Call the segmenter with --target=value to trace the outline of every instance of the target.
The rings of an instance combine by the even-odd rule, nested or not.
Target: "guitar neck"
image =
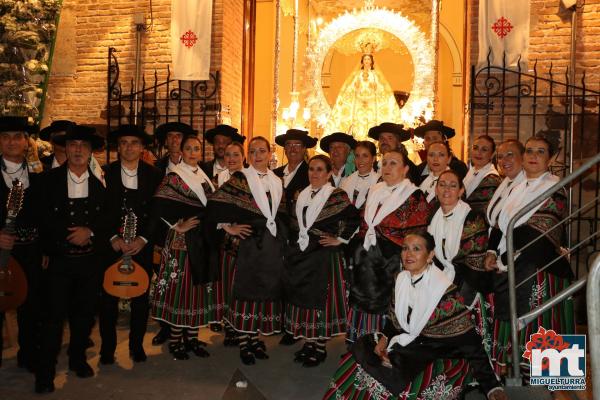
[[[6,269],[8,265],[9,257],[10,259],[11,250],[5,249],[0,249],[0,269]],[[10,234],[14,234],[16,232],[15,225],[15,218],[7,217],[5,221],[5,225],[3,229],[6,233]]]

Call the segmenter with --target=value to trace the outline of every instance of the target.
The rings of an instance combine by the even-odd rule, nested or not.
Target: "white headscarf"
[[[309,243],[309,239],[308,230],[311,228],[326,202],[335,188],[328,182],[319,189],[314,189],[310,185],[300,192],[296,204],[296,216],[299,228],[299,237],[297,242],[301,250],[305,250]],[[306,211],[306,225],[304,225],[303,216],[303,208],[308,207]],[[319,191],[311,198],[312,193],[315,190]]]
[[[444,272],[450,281],[453,281],[455,276],[455,269],[452,261],[459,251],[464,222],[471,208],[468,204],[461,200],[459,200],[455,207],[447,214],[444,213],[441,207],[436,212],[427,230],[434,237],[435,243],[435,253],[436,257],[444,266]]]
[[[498,216],[512,190],[520,183],[526,179],[525,173],[522,169],[515,178],[511,180],[510,178],[506,177],[498,187],[488,205],[486,213],[490,229],[496,225]]]
[[[376,184],[380,176],[378,172],[371,170],[367,176],[361,177],[357,171],[351,174],[350,176],[343,180],[340,187],[345,191],[354,205],[358,210],[363,205],[366,200],[369,189]],[[354,191],[358,191],[357,197],[354,198]]]
[[[390,187],[384,182],[377,183],[369,192],[365,208],[364,219],[368,226],[363,245],[367,251],[370,247],[376,244],[376,236],[375,227],[388,215],[394,211],[404,203],[415,190],[419,189],[406,178],[400,184]]]
[[[480,170],[476,171],[474,166],[471,166],[467,174],[463,180],[464,185],[465,189],[465,194],[467,198],[471,195],[483,180],[486,176],[494,174],[499,175],[494,165],[490,162],[482,168]]]
[[[246,176],[250,189],[255,201],[261,212],[267,219],[266,227],[274,237],[277,235],[277,229],[275,219],[279,205],[281,201],[283,191],[282,182],[271,170],[267,170],[266,176],[261,179],[253,165],[243,169],[242,173]],[[270,191],[271,199],[271,206],[269,209],[269,201],[266,193]]]
[[[222,171],[217,175],[217,184],[219,188],[221,186],[231,178],[231,174],[229,170],[230,169],[226,169]]]
[[[404,333],[395,336],[389,341],[388,350],[392,349],[393,345],[397,343],[403,347],[409,344],[417,338],[429,320],[433,312],[447,289],[452,283],[444,273],[434,265],[430,265],[423,274],[421,279],[413,288],[410,272],[405,270],[398,275],[395,287],[395,315]],[[410,322],[408,321],[409,307],[411,308],[410,317]]]
[[[207,198],[202,183],[207,181],[213,191],[214,191],[214,186],[208,177],[199,166],[194,167],[189,165],[184,162],[180,162],[171,169],[171,172],[176,173],[190,188],[196,195],[204,206],[206,206]]]
[[[437,182],[438,182],[439,176],[434,176],[433,172],[430,172],[429,174],[419,187],[424,193],[426,196],[428,204],[434,199],[436,195],[435,191]],[[446,169],[447,170],[451,169],[448,166]]]
[[[498,250],[500,255],[506,251],[506,235],[509,222],[517,213],[536,198],[554,185],[559,181],[559,177],[552,175],[549,171],[537,178],[531,179],[527,179],[518,184],[507,199],[498,217],[498,225],[502,232],[503,236],[499,244]],[[515,223],[515,228],[527,222],[531,217],[545,202],[542,202],[523,216]],[[498,256],[498,265],[501,270],[506,270],[504,265],[501,264],[501,258]]]

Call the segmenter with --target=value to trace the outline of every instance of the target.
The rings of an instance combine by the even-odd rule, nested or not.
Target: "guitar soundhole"
[[[134,287],[139,286],[138,282],[124,281],[113,281],[113,285],[116,286],[121,286]]]

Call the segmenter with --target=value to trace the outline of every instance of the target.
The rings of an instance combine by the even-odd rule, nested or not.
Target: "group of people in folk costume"
[[[2,201],[18,178],[26,187],[25,200],[14,232],[0,231],[0,249],[9,250],[26,272],[30,289],[26,303],[19,308],[19,365],[35,373],[37,393],[52,392],[64,320],[70,323],[69,368],[82,378],[95,375],[84,355],[97,309],[101,336],[100,364],[109,365],[115,362],[118,299],[105,292],[100,284],[105,266],[124,255],[133,257],[153,279],[151,298],[147,293],[131,300],[129,350],[135,363],[147,360],[142,343],[149,315],[162,325],[152,344],[167,344],[176,360],[209,356],[208,345],[198,339],[198,328],[208,326],[215,331],[224,330],[224,346],[239,346],[240,360],[248,366],[270,357],[260,335],[283,333],[280,345],[292,345],[303,339],[291,358],[305,367],[315,367],[325,361],[327,339],[345,334],[349,353],[343,357],[324,398],[424,398],[437,392],[457,397],[468,383],[476,381],[489,399],[506,399],[497,374],[505,374],[511,345],[525,346],[526,338],[540,326],[565,334],[574,332],[572,304],[568,299],[548,311],[522,331],[520,343],[510,344],[506,268],[506,230],[511,217],[559,180],[547,170],[557,149],[543,136],[533,136],[524,144],[516,140],[503,141],[497,148],[493,138],[483,135],[474,140],[470,168],[452,154],[448,142],[455,131],[435,119],[413,131],[425,141],[424,162],[415,166],[401,143],[412,135],[399,124],[384,123],[368,130],[371,141],[358,141],[341,131],[322,138],[319,147],[330,155],[307,156],[307,150],[318,144],[306,131],[292,129],[274,139],[284,150],[288,164],[270,171],[271,145],[264,137],[251,138],[244,153],[244,137],[232,126],[220,125],[206,132],[203,138],[213,145],[214,161],[203,163],[202,140],[189,125],[173,121],[157,127],[155,136],[168,153],[153,166],[140,159],[150,137],[137,125],[122,125],[107,137],[117,150],[118,160],[105,166],[103,175],[90,166],[93,151],[105,143],[90,127],[60,120],[39,132],[41,137],[54,143],[54,158],[43,160],[46,172],[33,175],[24,157],[31,129],[24,118],[0,117]],[[522,251],[516,262],[517,278],[527,282],[518,288],[518,313],[534,308],[569,284],[572,277],[567,259],[559,258],[546,270],[539,269],[561,254],[562,231],[555,230]],[[517,249],[564,218],[566,196],[560,190],[517,222],[514,236]],[[133,211],[137,216],[137,232],[134,240],[123,240],[121,226],[124,215]],[[158,247],[161,261],[155,266],[151,258]],[[354,165],[346,162],[353,151]]]

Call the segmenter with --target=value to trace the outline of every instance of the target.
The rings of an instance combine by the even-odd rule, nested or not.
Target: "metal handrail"
[[[588,335],[590,348],[589,352],[591,359],[593,394],[593,398],[600,399],[600,289],[600,255],[597,255],[592,263],[592,267],[588,275],[587,290],[587,304],[588,326]]]
[[[593,157],[571,174],[562,179],[531,202],[522,209],[510,220],[507,228],[506,237],[508,276],[508,283],[510,314],[512,351],[512,359],[513,377],[506,380],[507,385],[512,386],[520,386],[522,383],[520,373],[520,363],[517,361],[520,359],[519,348],[519,320],[517,314],[516,281],[515,274],[515,252],[513,240],[514,232],[514,228],[518,220],[536,207],[555,193],[578,178],[594,166],[600,162],[600,153]]]

